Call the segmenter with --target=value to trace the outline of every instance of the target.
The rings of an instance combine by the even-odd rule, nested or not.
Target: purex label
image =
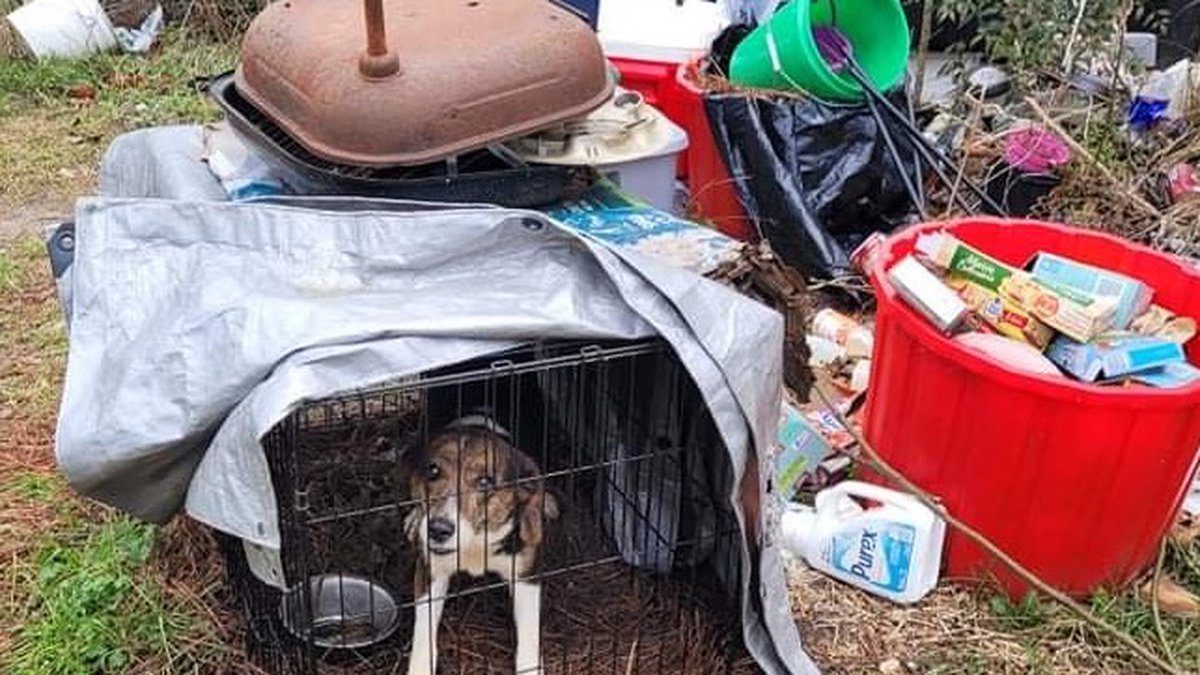
[[[832,566],[841,571],[864,580],[874,586],[895,593],[902,593],[907,587],[916,530],[912,526],[894,523],[879,522],[866,524],[859,529],[841,534],[835,537],[832,543]]]

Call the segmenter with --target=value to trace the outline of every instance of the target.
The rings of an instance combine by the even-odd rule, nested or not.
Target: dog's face
[[[412,496],[419,503],[408,522],[408,535],[425,552],[445,556],[464,551],[495,551],[502,546],[534,551],[543,539],[543,521],[558,517],[558,506],[553,496],[545,492],[537,464],[498,434],[483,428],[464,428],[442,433],[434,437],[421,453],[413,455],[409,479]],[[507,550],[511,556],[520,550]]]

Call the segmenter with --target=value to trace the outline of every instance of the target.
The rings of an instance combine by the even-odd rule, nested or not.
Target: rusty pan
[[[596,34],[578,17],[544,0],[284,0],[272,3],[253,21],[244,38],[235,86],[244,97],[314,155],[337,163],[368,166],[409,166],[427,163],[510,139],[589,112],[609,99],[613,87]]]

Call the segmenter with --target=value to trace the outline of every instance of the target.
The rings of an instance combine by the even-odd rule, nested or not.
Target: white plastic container
[[[835,342],[845,348],[847,355],[853,358],[868,358],[872,355],[874,340],[873,332],[853,319],[830,308],[826,308],[817,312],[813,319],[812,326],[812,334]]]
[[[874,485],[848,480],[817,494],[815,509],[797,506],[784,513],[782,525],[785,545],[814,568],[845,582],[877,595],[905,604],[917,602],[937,585],[945,530],[944,521],[913,497]]]
[[[112,26],[98,0],[33,0],[7,15],[8,20],[36,58],[63,57],[76,58],[111,49],[117,45],[117,39]]]
[[[566,123],[517,140],[508,145],[527,162],[592,167],[625,190],[663,212],[673,212],[675,207],[675,184],[677,157],[689,146],[687,133],[658,110],[647,103],[639,93],[618,88],[611,101],[582,119]]]
[[[600,4],[597,33],[607,56],[666,63],[683,63],[700,54],[707,52],[713,39],[729,22],[725,0],[603,0]]]
[[[657,154],[633,161],[601,165],[595,165],[597,170],[630,193],[639,197],[657,209],[672,213],[675,206],[675,179],[678,154],[687,148],[688,142],[686,134],[677,128],[681,135],[673,135],[670,143]]]

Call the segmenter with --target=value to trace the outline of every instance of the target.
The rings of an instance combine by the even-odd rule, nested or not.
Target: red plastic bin
[[[647,102],[661,110],[666,116],[685,130],[689,139],[689,146],[680,157],[676,176],[688,182],[692,208],[698,217],[710,223],[725,234],[746,241],[757,239],[754,229],[742,207],[724,160],[712,134],[703,100],[703,91],[694,83],[701,59],[681,64],[620,57],[608,58],[621,73],[621,85],[640,93]]]
[[[640,93],[648,104],[661,109],[663,100],[667,95],[667,89],[671,86],[678,64],[625,57],[609,57],[609,61],[617,68],[621,76],[621,86]]]
[[[1139,278],[1155,289],[1155,302],[1182,315],[1200,316],[1200,270],[1181,261],[1102,233],[1044,223],[980,218],[911,228],[888,238],[870,265],[869,275],[878,297],[874,359],[865,417],[865,435],[882,456],[916,484],[942,499],[947,508],[1055,587],[1076,596],[1125,585],[1151,563],[1180,506],[1196,468],[1200,441],[1200,384],[1174,390],[1105,387],[1011,371],[997,362],[958,347],[900,300],[884,272],[911,250],[918,234],[944,228],[967,243],[1009,264],[1023,266],[1037,251],[1048,251]],[[995,579],[1014,598],[1023,596],[1028,586],[964,536],[948,532],[946,575],[952,578]],[[1188,345],[1189,360],[1200,364],[1200,340]]]
[[[698,215],[726,234],[745,241],[754,241],[757,237],[754,228],[742,206],[723,156],[713,136],[703,99],[704,91],[695,83],[701,59],[677,66],[661,107],[667,116],[685,129],[689,137],[689,148],[686,153],[686,174],[692,206]]]

